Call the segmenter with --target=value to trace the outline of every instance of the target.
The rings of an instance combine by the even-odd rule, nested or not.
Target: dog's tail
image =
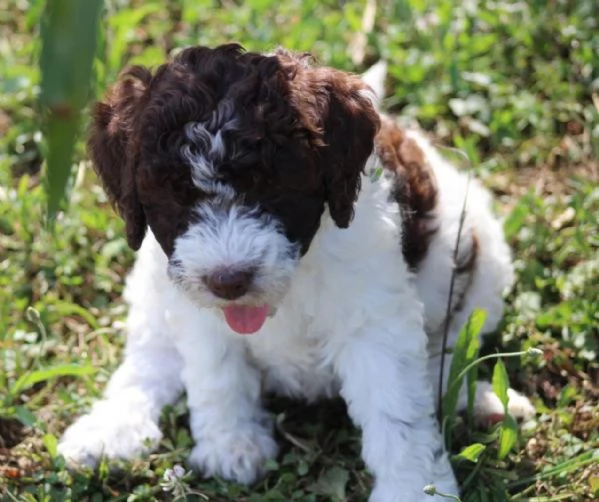
[[[370,86],[374,93],[375,99],[374,104],[378,109],[385,94],[385,81],[387,73],[387,62],[384,60],[380,60],[372,66],[365,72],[362,75],[363,81]]]

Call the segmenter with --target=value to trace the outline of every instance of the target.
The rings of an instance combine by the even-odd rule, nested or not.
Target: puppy
[[[448,326],[450,345],[475,306],[487,310],[485,331],[495,328],[503,312],[502,293],[512,280],[511,258],[498,221],[491,215],[489,193],[472,181],[458,251],[453,255],[468,183],[421,137],[377,113],[374,89],[383,89],[384,67],[379,65],[363,78],[332,69],[311,65],[309,58],[279,50],[269,56],[245,51],[234,45],[188,48],[152,73],[140,66],[129,68],[94,110],[89,149],[96,171],[125,223],[129,246],[140,252],[124,293],[129,306],[125,360],[112,377],[101,401],[65,431],[58,450],[72,464],[95,465],[101,456],[128,459],[152,450],[161,438],[158,422],[161,409],[186,392],[194,445],[189,462],[205,475],[251,484],[261,473],[264,462],[278,453],[270,421],[260,404],[263,391],[312,400],[341,394],[351,417],[363,433],[363,459],[376,478],[370,502],[431,500],[421,489],[431,482],[441,491],[455,495],[458,491],[435,416],[436,385],[452,270],[457,270]],[[475,409],[478,417],[504,412],[488,384],[479,386]],[[518,415],[532,412],[527,399],[512,392],[511,411]]]

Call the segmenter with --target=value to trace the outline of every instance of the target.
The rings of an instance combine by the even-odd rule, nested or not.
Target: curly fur
[[[241,193],[248,204],[257,203],[282,221],[290,239],[299,242],[304,254],[318,228],[325,203],[339,227],[347,227],[351,219],[362,170],[371,152],[379,120],[373,108],[367,105],[366,86],[360,79],[329,68],[314,68],[308,64],[308,58],[280,50],[269,56],[244,52],[236,43],[214,48],[195,47],[184,50],[171,61],[159,67],[153,75],[140,66],[125,71],[106,99],[95,106],[90,152],[95,168],[125,221],[130,245],[139,249],[147,222],[168,255],[172,253],[175,239],[186,230],[191,214],[188,209],[212,192],[209,187],[194,184],[188,166],[189,153],[201,149],[211,134],[219,134],[219,140],[234,147],[225,149],[222,157],[215,162],[212,183],[225,183]],[[186,145],[182,129],[193,130],[193,124],[200,124],[205,131]],[[343,140],[349,137],[357,138],[349,144]]]
[[[161,436],[158,421],[161,409],[185,392],[190,412],[190,428],[196,444],[188,459],[200,472],[250,484],[262,473],[264,462],[278,453],[269,418],[260,404],[263,391],[312,400],[339,394],[346,400],[349,415],[363,433],[362,457],[376,478],[370,502],[424,501],[423,486],[431,482],[446,494],[458,491],[435,419],[435,384],[438,380],[442,332],[452,270],[457,266],[456,299],[451,307],[450,345],[475,306],[487,309],[486,332],[496,327],[503,310],[502,294],[513,278],[509,252],[498,221],[491,215],[489,194],[476,181],[471,185],[460,248],[454,262],[454,249],[467,182],[420,134],[403,129],[374,109],[380,98],[368,88],[383,89],[384,65],[378,65],[362,79],[333,69],[313,66],[308,57],[280,50],[270,55],[243,52],[236,44],[212,49],[190,47],[152,73],[138,66],[125,71],[105,100],[96,105],[89,144],[91,157],[107,192],[126,222],[129,244],[140,252],[124,294],[130,307],[124,361],[112,377],[103,398],[65,432],[58,449],[73,464],[95,465],[101,456],[128,459],[156,448]],[[474,408],[479,419],[501,416],[504,410],[488,384],[480,384]],[[510,390],[510,412],[524,417],[535,411],[524,397]],[[252,335],[241,336],[240,319],[249,312]],[[378,180],[368,174],[384,169]]]

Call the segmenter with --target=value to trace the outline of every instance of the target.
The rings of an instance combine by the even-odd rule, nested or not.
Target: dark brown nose
[[[229,300],[233,300],[241,297],[247,293],[250,287],[254,274],[252,271],[239,271],[223,269],[216,271],[209,275],[204,277],[203,279],[209,290],[217,297]]]

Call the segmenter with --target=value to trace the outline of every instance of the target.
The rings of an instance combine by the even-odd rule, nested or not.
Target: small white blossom
[[[435,485],[429,484],[430,485],[426,485],[423,489],[424,493],[431,496],[435,495],[437,492]]]
[[[169,492],[176,490],[181,484],[186,474],[185,469],[180,465],[176,464],[171,468],[165,470],[161,483],[162,489]]]

